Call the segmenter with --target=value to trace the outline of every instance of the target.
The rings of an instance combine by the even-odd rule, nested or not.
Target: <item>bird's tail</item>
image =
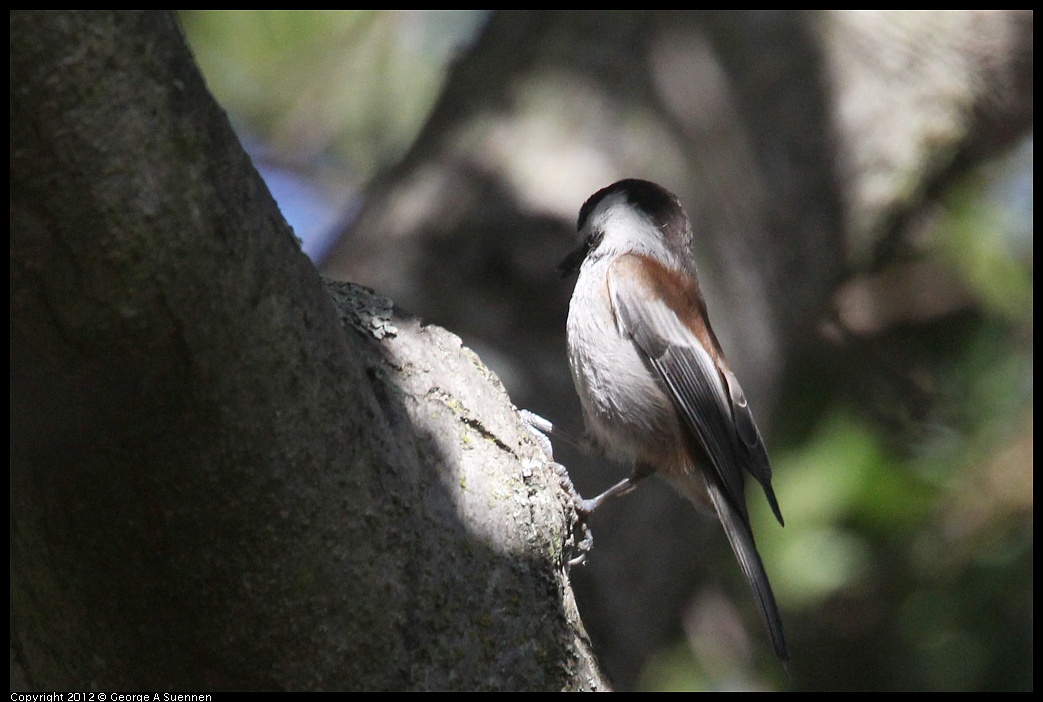
[[[707,488],[712,503],[723,526],[729,542],[750,585],[761,609],[767,625],[776,654],[783,661],[789,661],[789,653],[784,634],[781,619],[770,583],[757,549],[747,515],[736,508],[723,493],[720,487],[708,478]]]

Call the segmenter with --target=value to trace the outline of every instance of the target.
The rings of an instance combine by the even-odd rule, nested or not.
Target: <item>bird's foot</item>
[[[566,563],[570,567],[584,564],[593,543],[593,536],[587,521],[588,516],[600,503],[601,496],[592,500],[583,499],[576,489],[565,466],[554,460],[552,443],[548,435],[557,433],[552,423],[529,410],[519,410],[522,419],[531,433],[546,455],[551,466],[559,476],[560,484],[569,497],[577,516],[575,525],[582,536],[574,546],[578,553]]]

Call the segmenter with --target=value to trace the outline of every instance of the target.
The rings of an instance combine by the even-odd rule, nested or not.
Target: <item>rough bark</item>
[[[37,689],[584,689],[604,687],[587,647],[562,564],[568,556],[570,512],[542,453],[528,437],[499,381],[453,335],[395,311],[391,303],[359,287],[321,283],[198,74],[172,15],[158,12],[11,12],[11,645],[30,685]]]

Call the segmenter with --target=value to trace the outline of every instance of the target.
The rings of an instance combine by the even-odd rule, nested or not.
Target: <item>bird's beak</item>
[[[558,266],[558,270],[562,278],[566,278],[578,271],[590,250],[592,244],[592,240],[589,236],[584,238],[581,244],[574,250],[567,255]]]

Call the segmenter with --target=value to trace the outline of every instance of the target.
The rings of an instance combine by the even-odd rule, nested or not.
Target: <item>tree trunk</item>
[[[570,511],[542,452],[531,442],[498,380],[453,335],[395,311],[391,303],[355,285],[323,285],[204,85],[171,14],[154,12],[11,13],[11,643],[29,685],[37,689],[585,689],[605,686],[587,650],[562,564],[569,556]]]

